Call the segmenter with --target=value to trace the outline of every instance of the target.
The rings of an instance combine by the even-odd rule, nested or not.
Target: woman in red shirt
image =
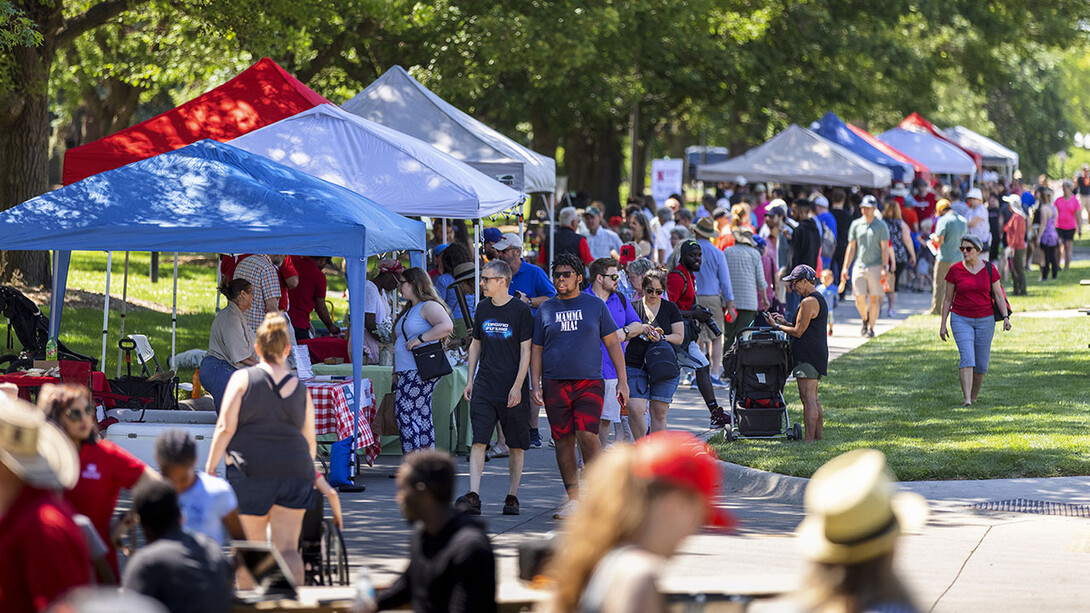
[[[995,323],[992,307],[992,296],[996,299],[1003,317],[1004,330],[1009,331],[1011,326],[999,275],[995,267],[980,257],[983,246],[979,238],[966,233],[962,238],[960,248],[964,261],[953,264],[946,275],[946,293],[942,309],[940,337],[945,342],[948,336],[947,319],[960,354],[959,376],[964,396],[964,406],[969,406],[977,399],[988,365]]]
[[[79,452],[80,476],[75,486],[65,491],[64,496],[79,513],[88,517],[108,549],[106,558],[115,577],[119,577],[117,557],[111,534],[111,521],[121,489],[134,489],[137,484],[148,479],[160,480],[156,472],[125,450],[110,441],[100,440],[95,421],[95,409],[88,388],[69,384],[43,386],[38,399],[38,406],[48,419],[66,433]]]

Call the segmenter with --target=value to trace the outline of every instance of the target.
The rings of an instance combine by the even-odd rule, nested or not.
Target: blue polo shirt
[[[521,291],[531,298],[543,296],[552,297],[556,295],[556,291],[551,281],[543,269],[523,259],[518,272],[513,275],[509,289],[509,295],[514,296],[517,291]],[[536,314],[536,308],[531,311]]]
[[[618,329],[641,321],[629,300],[625,299],[615,291],[605,302],[607,309]],[[602,379],[618,379],[617,373],[604,342],[601,344],[602,358]],[[597,297],[594,293],[592,287],[588,287],[584,293]],[[627,344],[622,343],[622,354]]]

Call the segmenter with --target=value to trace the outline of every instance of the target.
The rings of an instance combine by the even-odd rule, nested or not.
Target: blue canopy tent
[[[811,129],[821,136],[846,148],[867,160],[890,169],[893,181],[908,183],[914,179],[914,171],[911,165],[891,157],[868,142],[850,129],[844,121],[830,110],[818,120],[811,124]]]
[[[58,336],[70,256],[72,250],[190,252],[232,252],[317,255],[341,255],[345,256],[351,312],[363,313],[367,256],[394,251],[411,251],[414,264],[419,264],[425,244],[425,224],[401,216],[352,191],[224,143],[204,139],[183,148],[104,172],[0,212],[0,250],[54,250],[54,277],[50,313],[50,336]],[[358,420],[363,354],[363,317],[351,320],[355,413]]]

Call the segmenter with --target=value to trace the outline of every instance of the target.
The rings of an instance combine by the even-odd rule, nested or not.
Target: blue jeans
[[[211,393],[217,414],[219,413],[225,390],[229,380],[236,370],[233,366],[223,360],[207,354],[201,361],[199,378],[202,387]]]
[[[966,317],[950,312],[950,328],[960,354],[959,368],[973,368],[974,373],[983,374],[987,372],[990,355],[990,349],[995,329],[995,319],[991,316],[976,318]]]

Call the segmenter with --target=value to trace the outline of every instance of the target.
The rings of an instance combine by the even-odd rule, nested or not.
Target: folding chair
[[[146,335],[134,334],[129,334],[126,338],[119,341],[119,347],[126,352],[126,362],[128,375],[131,375],[131,352],[135,351],[138,360],[141,366],[143,376],[147,377],[164,372],[155,355],[155,353]],[[155,369],[154,373],[148,369],[149,362],[154,362]]]

